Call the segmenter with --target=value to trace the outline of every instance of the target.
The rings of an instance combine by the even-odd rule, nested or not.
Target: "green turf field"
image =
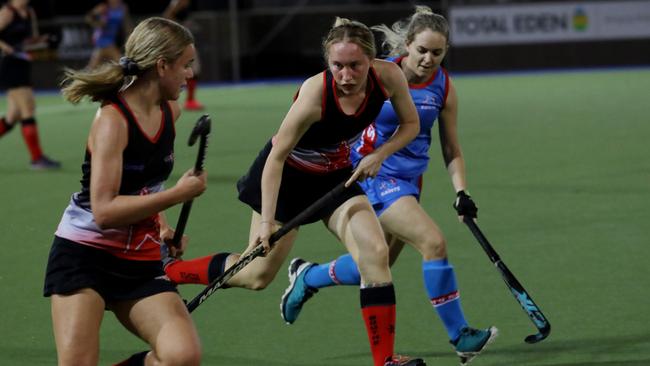
[[[471,365],[600,366],[650,366],[650,224],[650,105],[649,101],[650,69],[638,70],[469,76],[455,78],[460,101],[459,130],[467,164],[469,188],[480,207],[479,222],[486,235],[553,324],[550,338],[533,346],[522,341],[534,328],[468,230],[458,222],[451,206],[454,195],[436,143],[422,201],[448,237],[450,258],[456,267],[466,318],[476,327],[497,325],[501,336]],[[53,233],[70,194],[79,188],[80,166],[94,105],[71,106],[56,95],[40,95],[37,100],[39,124],[45,152],[64,163],[63,171],[35,172],[28,170],[28,156],[18,131],[0,140],[0,229],[3,254],[0,258],[0,365],[52,365],[56,363],[48,300],[41,296],[44,268]],[[359,309],[358,289],[348,287],[323,290],[307,304],[298,323],[287,327],[279,316],[279,299],[288,281],[284,269],[266,291],[219,290],[193,314],[203,342],[205,365],[323,366],[327,365],[358,366],[372,363]],[[236,200],[235,182],[279,124],[288,107],[296,84],[200,89],[198,94],[214,121],[207,163],[209,190],[194,203],[187,230],[191,238],[190,257],[243,249],[247,241],[250,210]],[[393,270],[398,302],[397,352],[424,357],[430,366],[459,364],[426,297],[421,280],[420,257],[407,248]],[[146,346],[120,326],[111,314],[107,312],[101,332],[101,365],[108,365]],[[329,260],[344,250],[319,224],[303,228],[292,254],[317,261]],[[197,150],[186,146],[187,136],[199,113],[184,113],[177,127],[177,162],[171,185],[192,163]],[[201,289],[193,285],[181,289],[189,299]],[[170,222],[175,222],[179,207],[169,211]],[[5,112],[4,96],[0,111]]]

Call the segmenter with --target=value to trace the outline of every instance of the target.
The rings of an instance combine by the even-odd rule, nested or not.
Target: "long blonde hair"
[[[408,18],[395,22],[390,28],[384,24],[370,27],[370,28],[383,34],[382,47],[387,51],[389,56],[399,56],[407,54],[406,45],[411,43],[417,34],[426,29],[430,29],[431,31],[441,33],[448,42],[449,38],[449,26],[445,17],[439,14],[434,13],[428,6],[416,6],[415,12]]]
[[[329,48],[334,43],[345,41],[357,44],[370,59],[374,59],[376,55],[375,39],[371,30],[363,23],[345,18],[337,17],[333,25],[328,34],[324,39],[322,43],[323,54],[327,63]]]
[[[74,104],[79,103],[85,96],[90,97],[94,101],[101,101],[111,97],[155,66],[158,60],[163,59],[169,62],[173,62],[178,59],[187,46],[194,43],[192,33],[181,25],[171,20],[159,17],[153,17],[144,20],[136,26],[128,38],[125,47],[125,56],[121,58],[119,63],[113,62],[106,63],[94,69],[88,70],[78,70],[66,69],[64,78],[62,82],[62,93],[65,99]]]

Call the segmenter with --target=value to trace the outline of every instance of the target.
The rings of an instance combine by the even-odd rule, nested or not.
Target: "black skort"
[[[0,57],[0,89],[5,90],[21,87],[32,87],[31,76],[31,62],[29,61],[14,57],[8,56]]]
[[[303,211],[313,203],[335,188],[338,184],[349,179],[352,173],[352,167],[342,169],[326,174],[314,174],[297,169],[285,162],[283,170],[282,179],[277,202],[275,219],[282,223],[286,223]],[[255,211],[261,214],[261,178],[265,163],[272,147],[270,140],[260,152],[246,175],[239,179],[237,186],[240,200],[250,206]],[[359,185],[355,183],[333,199],[322,209],[307,219],[304,224],[312,223],[328,217],[342,204],[352,197],[365,194]]]
[[[66,295],[84,288],[90,288],[98,292],[107,304],[116,301],[134,300],[165,292],[177,292],[175,285],[167,279],[163,270],[161,261],[139,261],[122,259],[114,256],[105,251],[55,236],[49,256],[45,278],[44,291],[44,296],[48,297],[54,294]]]

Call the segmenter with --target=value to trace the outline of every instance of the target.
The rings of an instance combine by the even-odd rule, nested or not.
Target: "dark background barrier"
[[[414,1],[354,1],[280,0],[214,1],[193,1],[190,26],[196,37],[202,64],[201,81],[224,82],[279,78],[300,78],[325,68],[320,43],[336,16],[341,16],[356,19],[370,25],[385,23],[390,24],[398,19],[409,15],[413,11]],[[472,72],[513,70],[650,65],[650,30],[646,38],[481,46],[454,46],[453,32],[451,38],[452,47],[444,64],[451,72]],[[42,56],[34,62],[34,80],[37,87],[52,88],[58,84],[63,66],[78,68],[85,66],[92,48],[91,29],[83,22],[83,16],[96,2],[78,4],[65,1],[42,0],[31,2],[41,17],[42,32],[55,34],[59,37],[58,49]],[[426,1],[416,3],[428,5],[435,11],[448,16],[450,8],[477,5],[506,6],[532,2],[525,1]],[[167,4],[167,0],[134,1],[127,1],[135,21],[147,16],[160,15]],[[597,1],[583,1],[583,3],[600,3]],[[537,4],[547,4],[543,1],[533,1]]]

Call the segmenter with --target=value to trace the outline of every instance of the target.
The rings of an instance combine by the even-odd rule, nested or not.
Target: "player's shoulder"
[[[320,98],[322,91],[324,83],[323,78],[323,74],[319,73],[308,78],[303,82],[300,88],[299,93],[299,97],[316,98]]]
[[[394,62],[387,60],[380,59],[376,59],[372,61],[372,66],[380,80],[384,83],[391,84],[403,77],[402,72],[399,66]]]
[[[128,123],[127,119],[123,112],[117,104],[111,101],[104,101],[97,111],[93,120],[93,124],[109,124],[122,126],[126,127]],[[123,123],[118,123],[121,121]]]

